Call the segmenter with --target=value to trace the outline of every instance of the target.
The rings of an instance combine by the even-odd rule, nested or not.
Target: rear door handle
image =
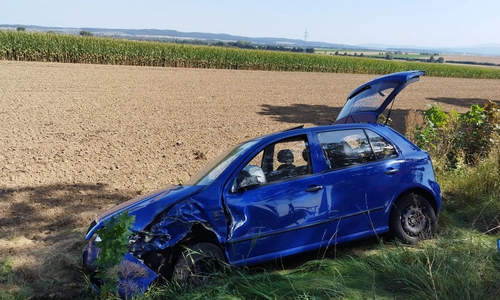
[[[320,186],[315,186],[307,188],[306,187],[305,192],[313,192],[321,190],[324,187]]]
[[[398,172],[399,170],[400,169],[395,169],[391,168],[387,170],[384,172],[384,173],[388,175],[394,174]]]

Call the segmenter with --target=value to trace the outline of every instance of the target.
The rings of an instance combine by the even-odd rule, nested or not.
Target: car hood
[[[91,224],[86,234],[85,239],[90,239],[97,230],[102,227],[106,221],[119,214],[125,211],[127,211],[129,215],[135,215],[135,221],[132,229],[137,230],[141,230],[151,223],[158,214],[174,204],[200,191],[205,186],[193,186],[171,185],[166,187],[135,198],[125,202],[106,211],[97,216]]]
[[[351,123],[376,123],[379,116],[395,98],[397,94],[403,90],[408,85],[419,80],[419,77],[424,75],[426,71],[407,71],[390,74],[376,78],[362,85],[349,94],[346,103],[337,118],[334,124]]]

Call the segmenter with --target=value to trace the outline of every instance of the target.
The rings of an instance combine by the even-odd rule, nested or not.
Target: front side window
[[[243,187],[259,185],[285,180],[313,173],[310,157],[308,142],[306,136],[283,140],[267,146],[254,157],[250,161],[243,169],[240,173],[237,179],[238,182],[236,187]]]
[[[329,169],[335,169],[371,162],[377,159],[382,159],[391,158],[397,156],[395,148],[381,136],[372,131],[359,129],[344,130],[324,132],[318,133],[318,137],[327,165]]]

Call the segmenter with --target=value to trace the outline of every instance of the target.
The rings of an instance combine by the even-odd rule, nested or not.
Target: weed
[[[99,270],[96,277],[102,280],[101,291],[101,297],[104,298],[117,294],[119,286],[119,278],[125,274],[129,275],[131,268],[127,265],[122,263],[124,254],[128,252],[127,246],[129,241],[128,238],[131,233],[130,228],[135,220],[135,216],[129,216],[128,212],[124,212],[105,222],[104,227],[96,231],[100,239],[95,246],[101,249],[98,257],[94,263]]]

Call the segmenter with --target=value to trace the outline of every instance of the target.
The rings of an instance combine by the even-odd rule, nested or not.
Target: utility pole
[[[307,29],[306,28],[304,35],[304,46],[303,51],[305,54],[306,50],[306,46],[308,35]]]

